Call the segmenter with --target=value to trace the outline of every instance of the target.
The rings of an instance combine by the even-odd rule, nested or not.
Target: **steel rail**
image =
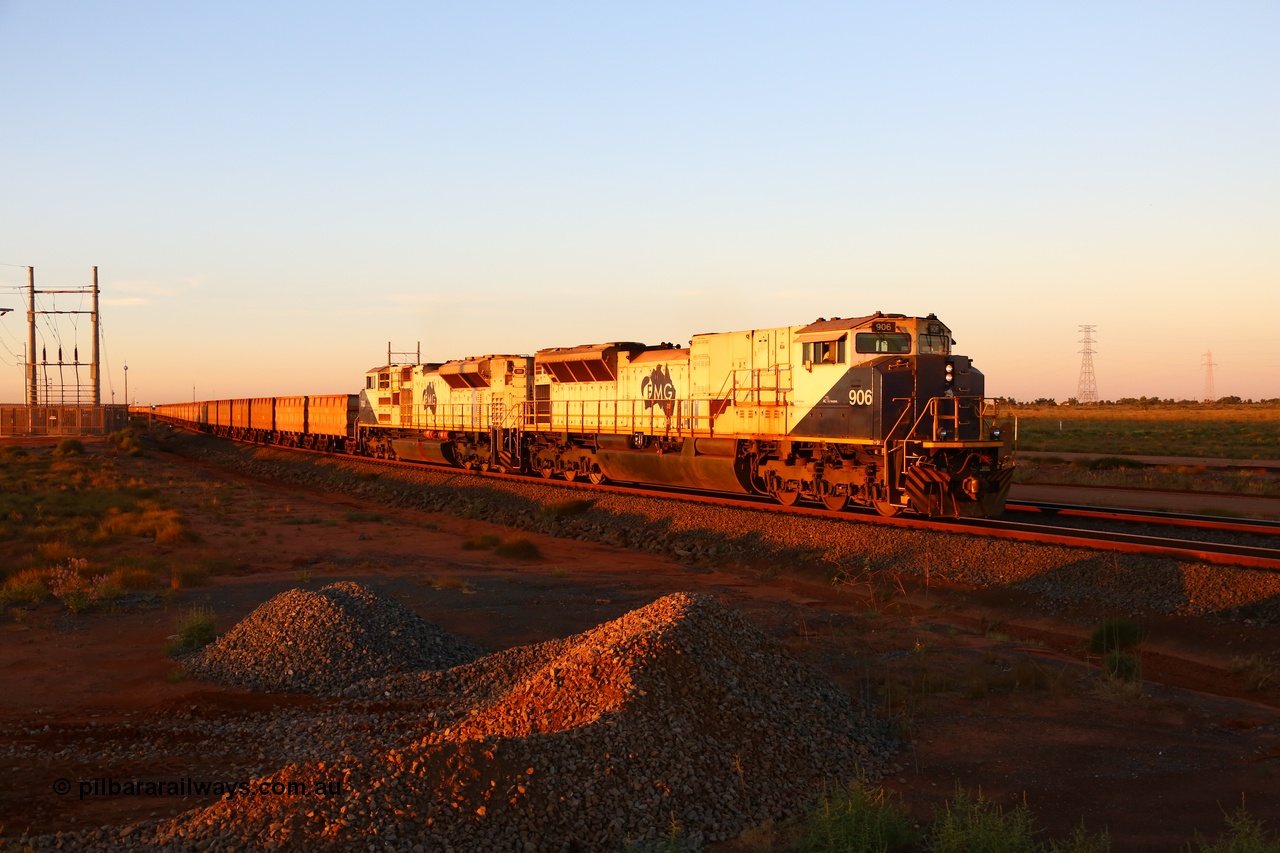
[[[1194,528],[1225,532],[1271,535],[1280,535],[1280,521],[1261,519],[1244,520],[1197,514],[1113,507],[1098,507],[1076,504],[1035,501],[1007,500],[1006,511],[1037,513],[1048,515],[1066,515],[1076,517],[1137,523],[1147,523],[1165,526]]]
[[[1165,557],[1181,561],[1250,568],[1280,572],[1280,549],[1202,542],[1105,531],[1078,531],[1064,535],[1047,526],[992,519],[969,519],[962,522],[964,527],[984,531],[984,535],[1008,539],[1141,555]]]

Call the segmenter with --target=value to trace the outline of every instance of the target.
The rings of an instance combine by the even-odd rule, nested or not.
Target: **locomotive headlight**
[[[939,428],[938,432],[940,440],[944,441],[948,441],[950,438],[950,430],[945,426]]]
[[[949,384],[954,381],[954,364],[948,361],[945,365],[945,382]]]
[[[1002,431],[1000,427],[994,427],[991,431],[991,436],[992,440],[1001,440]]]

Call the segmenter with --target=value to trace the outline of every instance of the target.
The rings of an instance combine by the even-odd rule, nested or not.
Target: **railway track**
[[[1028,501],[1010,501],[1008,507],[1016,513],[1041,516],[1040,523],[1009,519],[929,519],[906,516],[883,517],[871,510],[853,509],[834,511],[815,505],[781,506],[768,496],[736,495],[683,488],[654,486],[636,487],[623,484],[545,479],[544,484],[585,495],[605,493],[643,497],[662,497],[714,505],[755,508],[764,511],[908,529],[925,530],[1173,559],[1178,561],[1249,568],[1280,572],[1280,522],[1244,521],[1199,515]],[[296,453],[336,457],[409,470],[429,470],[496,481],[532,482],[527,475],[460,470],[454,467],[338,454],[273,445],[266,446]],[[1170,534],[1066,526],[1064,519],[1141,526],[1147,530],[1194,530],[1205,539],[1189,539]],[[1221,539],[1241,536],[1252,537],[1248,545]]]
[[[1273,546],[1245,545],[1228,542],[1182,539],[1171,536],[1128,533],[1112,530],[1090,530],[999,519],[973,519],[964,523],[966,528],[986,531],[988,535],[1009,539],[1150,556],[1165,557],[1182,561],[1251,568],[1280,572],[1280,525],[1271,530],[1269,535],[1276,538]],[[1123,510],[1107,509],[1088,514],[1101,518],[1121,518],[1143,524],[1160,523],[1151,514],[1131,515]],[[1246,528],[1251,533],[1259,533],[1259,528],[1227,522],[1212,532],[1230,535]]]

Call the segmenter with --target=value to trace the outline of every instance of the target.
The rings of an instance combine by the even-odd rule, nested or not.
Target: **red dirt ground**
[[[211,605],[223,632],[272,595],[296,585],[355,579],[406,602],[427,619],[495,650],[576,633],[673,591],[706,592],[740,610],[852,693],[871,696],[908,742],[885,786],[902,794],[917,818],[926,822],[960,785],[1004,806],[1025,802],[1048,833],[1065,836],[1082,822],[1092,832],[1107,828],[1115,850],[1177,850],[1199,833],[1215,837],[1243,797],[1253,815],[1280,829],[1280,695],[1273,667],[1269,684],[1254,690],[1238,662],[1255,655],[1276,660],[1280,630],[1207,619],[1148,619],[1140,691],[1112,688],[1085,653],[1089,632],[1109,614],[1080,606],[1052,618],[1013,592],[918,586],[886,577],[873,600],[863,590],[836,590],[814,578],[748,566],[697,568],[611,547],[521,533],[536,543],[544,559],[522,563],[462,547],[468,537],[510,533],[484,522],[361,504],[347,497],[305,496],[159,454],[127,461],[181,510],[199,541],[167,546],[140,541],[136,548],[163,558],[219,557],[225,569],[205,585],[177,591],[165,607],[69,616],[53,604],[0,620],[0,729],[5,739],[33,739],[16,731],[37,728],[43,744],[84,738],[66,727],[127,721],[138,739],[149,738],[148,722],[191,707],[203,714],[248,713],[277,704],[320,701],[265,695],[169,678],[175,667],[162,650],[188,606]],[[129,773],[129,768],[24,763],[9,762],[0,791],[0,834],[39,833],[129,822],[192,808],[194,801],[59,797],[50,787],[55,779]],[[719,850],[785,850],[786,831],[765,827]],[[193,754],[169,768],[145,768],[149,774],[208,774],[200,755]],[[350,521],[355,511],[381,513],[382,522]]]

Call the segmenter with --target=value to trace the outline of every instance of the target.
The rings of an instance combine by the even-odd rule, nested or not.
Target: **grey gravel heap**
[[[402,671],[444,669],[475,659],[485,652],[480,646],[443,631],[398,602],[383,597],[359,584],[341,581],[315,591],[295,589],[281,593],[258,607],[224,636],[182,660],[192,674],[205,679],[270,692],[303,692],[333,696],[355,681]]]
[[[616,851],[641,841],[668,837],[673,828],[688,847],[732,837],[763,820],[797,813],[823,791],[856,779],[875,781],[897,748],[880,720],[789,656],[783,648],[711,597],[675,593],[575,637],[508,650],[444,672],[403,673],[362,682],[329,714],[364,713],[363,708],[396,709],[378,742],[329,757],[298,761],[253,782],[341,783],[341,792],[327,796],[235,796],[157,824],[77,834],[75,842],[100,849],[327,849],[495,851]]]

